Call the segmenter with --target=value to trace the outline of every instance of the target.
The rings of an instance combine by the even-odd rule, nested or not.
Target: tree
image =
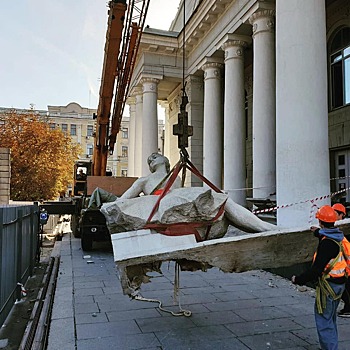
[[[49,124],[47,118],[39,115],[33,110],[29,110],[23,113],[15,110],[0,113],[0,147],[11,148],[11,200],[33,201],[53,199],[66,190],[69,183],[72,183],[73,177],[73,170],[74,164],[78,156],[81,151],[81,147],[77,144],[72,143],[71,137],[62,132],[60,129],[51,129]]]

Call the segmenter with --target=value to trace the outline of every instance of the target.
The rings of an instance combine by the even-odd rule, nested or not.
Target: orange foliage
[[[53,199],[58,196],[60,192],[65,192],[69,183],[72,183],[73,177],[73,166],[81,150],[80,146],[72,143],[71,137],[62,132],[60,129],[50,129],[48,121],[31,111],[24,113],[11,110],[0,115],[0,147],[11,148],[11,200],[33,201]]]

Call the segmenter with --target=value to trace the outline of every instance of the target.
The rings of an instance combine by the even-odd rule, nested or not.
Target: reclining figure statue
[[[225,193],[217,193],[208,188],[198,187],[182,188],[180,179],[176,178],[170,190],[163,198],[156,213],[151,222],[163,223],[196,222],[211,220],[216,216],[220,207],[224,204],[224,215],[212,226],[209,238],[219,238],[225,235],[229,223],[244,232],[259,232],[275,230],[276,226],[261,220],[251,212],[231,199]],[[133,184],[121,197],[117,198],[98,188],[93,193],[90,200],[89,208],[100,207],[102,203],[101,211],[105,216],[110,233],[130,231],[143,228],[158,198],[154,193],[158,188],[163,189],[166,183],[162,183],[169,173],[170,165],[168,158],[158,153],[152,153],[148,158],[148,163],[151,173],[136,180]],[[203,239],[205,228],[200,232]]]

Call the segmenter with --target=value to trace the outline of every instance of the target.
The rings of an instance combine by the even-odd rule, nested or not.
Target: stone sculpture
[[[220,208],[226,201],[224,213],[215,223],[210,231],[209,239],[221,237],[225,235],[229,223],[246,232],[259,232],[275,230],[275,226],[261,220],[247,209],[237,204],[224,193],[217,193],[210,189],[202,187],[180,188],[181,182],[177,177],[168,194],[163,198],[157,211],[151,222],[168,224],[182,222],[208,222],[214,218]],[[121,197],[112,202],[103,204],[100,211],[105,215],[110,234],[135,230],[143,228],[159,196],[151,195],[155,189],[164,188],[165,183],[161,183],[170,171],[169,160],[161,154],[153,153],[148,158],[148,162],[151,173],[147,176],[139,178]],[[204,227],[199,230],[202,240],[206,233],[206,228]],[[93,195],[90,203],[94,203]]]

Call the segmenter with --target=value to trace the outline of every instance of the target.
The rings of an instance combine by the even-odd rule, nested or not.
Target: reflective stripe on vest
[[[345,274],[347,263],[344,257],[341,247],[341,243],[331,239],[333,241],[338,244],[340,250],[339,253],[336,258],[331,259],[327,265],[326,266],[323,273],[327,275],[326,278],[329,276],[335,278],[343,277]],[[317,250],[314,255],[313,262],[315,261],[317,254]],[[326,238],[328,237],[323,237],[322,240]],[[330,267],[332,269],[329,271]]]
[[[347,269],[346,267],[347,273],[347,275],[350,276],[350,243],[344,236],[344,238],[342,242],[343,252],[347,265]]]

